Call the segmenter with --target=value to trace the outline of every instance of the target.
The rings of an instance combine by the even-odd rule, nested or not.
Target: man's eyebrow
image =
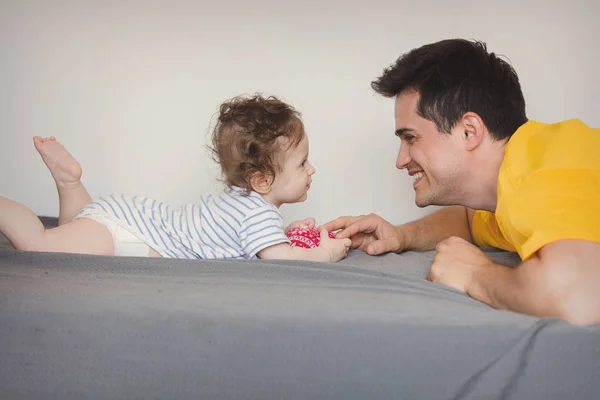
[[[406,135],[407,133],[414,132],[414,130],[410,128],[401,128],[395,130],[395,135],[399,137]]]

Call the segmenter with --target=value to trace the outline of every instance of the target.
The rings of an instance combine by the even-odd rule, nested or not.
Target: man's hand
[[[311,217],[312,218],[307,218],[302,220],[292,221],[285,230],[286,234],[288,230],[296,228],[305,228],[312,229],[314,228],[316,223],[315,219]]]
[[[336,239],[340,239],[351,238],[351,248],[357,248],[366,252],[370,255],[377,255],[389,252],[399,252],[403,250],[403,240],[398,229],[376,214],[370,214],[366,216],[349,216],[341,217],[327,223],[319,228],[329,231],[342,230],[336,233]]]
[[[462,238],[455,237],[451,237],[437,244],[436,250],[436,254],[429,272],[428,279],[433,282],[442,284],[467,293],[472,282],[474,274],[479,270],[483,268],[493,268],[495,265],[492,260],[488,257],[477,247]]]

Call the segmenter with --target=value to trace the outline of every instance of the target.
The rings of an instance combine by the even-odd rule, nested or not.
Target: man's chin
[[[432,205],[430,200],[423,198],[421,198],[418,196],[415,197],[415,202],[416,206],[420,208],[424,208],[428,206]]]

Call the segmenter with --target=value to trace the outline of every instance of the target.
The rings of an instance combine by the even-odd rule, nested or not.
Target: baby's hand
[[[335,262],[339,261],[344,258],[345,258],[349,250],[352,241],[348,238],[344,239],[334,239],[329,237],[327,230],[323,229],[320,232],[320,242],[318,247],[326,249],[330,256],[330,261]]]
[[[294,221],[286,228],[286,232],[291,229],[297,228],[301,228],[306,229],[306,228],[313,229],[315,226],[316,222],[314,218],[306,218],[306,219]]]

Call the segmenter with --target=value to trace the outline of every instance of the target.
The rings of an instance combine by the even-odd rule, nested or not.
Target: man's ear
[[[475,149],[480,145],[484,138],[486,130],[487,129],[483,121],[479,115],[473,112],[468,112],[463,115],[461,122],[461,128],[462,132],[460,132],[464,141],[465,147],[469,152]]]
[[[252,190],[262,195],[268,194],[270,192],[272,183],[273,183],[273,179],[272,175],[263,173],[261,172],[257,172],[252,175],[250,179],[250,183]]]

